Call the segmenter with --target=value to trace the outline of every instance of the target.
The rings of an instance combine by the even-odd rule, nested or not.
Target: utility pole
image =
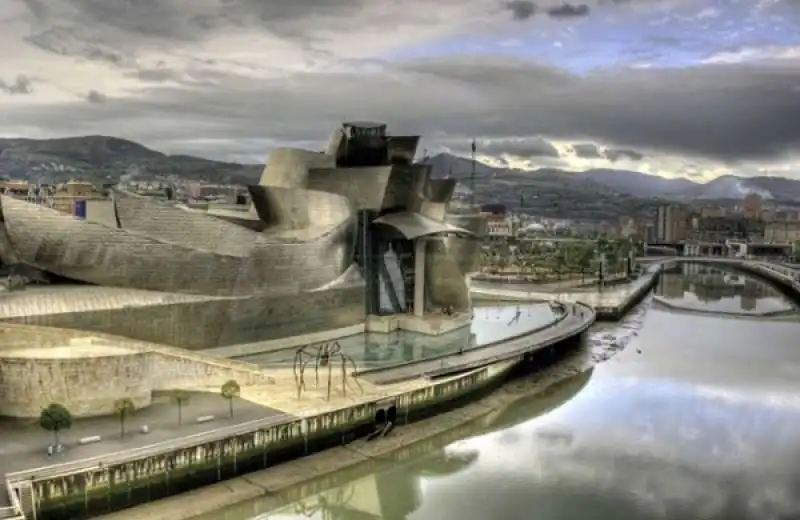
[[[475,181],[476,159],[476,140],[477,139],[473,138],[471,146],[471,167],[470,180],[471,202],[474,206],[475,203]]]

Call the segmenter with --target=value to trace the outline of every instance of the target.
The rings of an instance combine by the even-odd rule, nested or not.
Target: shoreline
[[[447,437],[446,445],[470,434],[463,430],[477,427],[477,422],[500,409],[526,397],[545,394],[548,390],[572,377],[591,371],[596,365],[582,348],[569,354],[552,366],[517,379],[512,379],[487,396],[458,408],[394,430],[391,435],[371,442],[360,440],[270,468],[217,483],[178,495],[94,518],[105,520],[137,520],[146,516],[150,520],[189,520],[231,507],[248,504],[256,498],[269,502],[269,511],[294,500],[289,495],[292,489],[302,488],[301,495],[319,492],[336,486],[331,481],[343,472],[358,467],[363,471],[365,463],[370,465],[369,471],[379,470],[381,466],[394,463],[402,451],[440,437]]]

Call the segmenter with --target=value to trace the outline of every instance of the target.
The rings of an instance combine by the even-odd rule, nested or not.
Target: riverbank
[[[520,289],[508,289],[500,285],[496,287],[479,286],[471,288],[471,294],[475,300],[512,302],[533,301],[553,301],[579,303],[590,306],[595,310],[597,321],[617,321],[621,319],[652,290],[663,270],[664,264],[658,263],[648,266],[645,270],[636,280],[624,285],[615,286],[607,290],[600,291],[544,292],[536,290]]]
[[[387,466],[449,444],[491,426],[478,423],[523,398],[544,393],[565,380],[585,372],[587,381],[594,361],[580,348],[569,353],[557,363],[516,380],[510,381],[492,393],[461,407],[395,430],[391,435],[371,442],[359,441],[277,466],[179,495],[118,512],[98,517],[103,520],[187,520],[238,504],[247,512],[241,517],[252,517],[283,505],[299,498],[335,487],[342,477],[340,472],[349,470],[363,472],[375,470],[377,466]],[[255,511],[249,502],[259,498],[259,509]]]

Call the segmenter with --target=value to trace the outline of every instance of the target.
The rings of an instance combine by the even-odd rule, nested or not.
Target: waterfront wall
[[[461,405],[493,389],[505,379],[507,372],[492,371],[487,367],[462,376],[388,398],[381,399],[309,417],[290,420],[266,419],[104,457],[6,475],[27,516],[39,520],[54,520],[84,518],[132,506],[206,485],[238,475],[262,469],[328,448],[346,443],[374,431],[376,422],[389,420],[398,425],[409,423]]]
[[[594,307],[596,315],[598,321],[617,321],[621,319],[651,291],[656,284],[664,269],[664,265],[650,266],[647,272],[643,275],[644,281],[640,278],[638,281],[639,285],[626,294],[618,304],[611,306],[598,305]]]
[[[53,402],[66,406],[75,417],[110,415],[115,413],[114,402],[118,399],[126,398],[131,400],[137,409],[150,405],[152,396],[148,366],[147,353],[132,351],[97,356],[54,358],[34,358],[15,354],[5,355],[0,350],[0,416],[37,418],[43,409]]]
[[[101,335],[88,336],[80,331],[13,325],[0,326],[0,415],[15,417],[38,417],[42,409],[54,401],[64,405],[77,417],[114,414],[114,400],[130,397],[137,409],[150,405],[152,391],[181,389],[200,390],[219,386],[232,379],[244,386],[273,381],[256,366],[235,360],[219,359],[196,352],[128,340],[124,338]]]

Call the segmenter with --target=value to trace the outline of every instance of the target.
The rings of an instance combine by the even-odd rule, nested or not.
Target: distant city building
[[[689,216],[686,210],[680,206],[672,205],[663,205],[658,208],[656,220],[656,243],[675,243],[683,241],[687,238],[687,232]]]
[[[95,187],[92,183],[84,181],[77,181],[73,180],[65,183],[57,187],[55,192],[52,197],[52,208],[63,213],[67,213],[73,215],[78,211],[81,217],[85,218],[85,207],[86,201],[92,201],[105,199],[102,192]],[[83,212],[80,208],[84,208]]]
[[[745,218],[757,219],[761,218],[763,202],[761,195],[754,193],[750,193],[744,197],[742,205],[742,212]]]
[[[700,218],[721,218],[726,216],[726,210],[724,207],[716,205],[709,205],[703,206],[700,210]]]
[[[770,222],[765,224],[764,235],[764,240],[769,243],[790,243],[800,240],[800,221],[796,220],[783,220]]]

